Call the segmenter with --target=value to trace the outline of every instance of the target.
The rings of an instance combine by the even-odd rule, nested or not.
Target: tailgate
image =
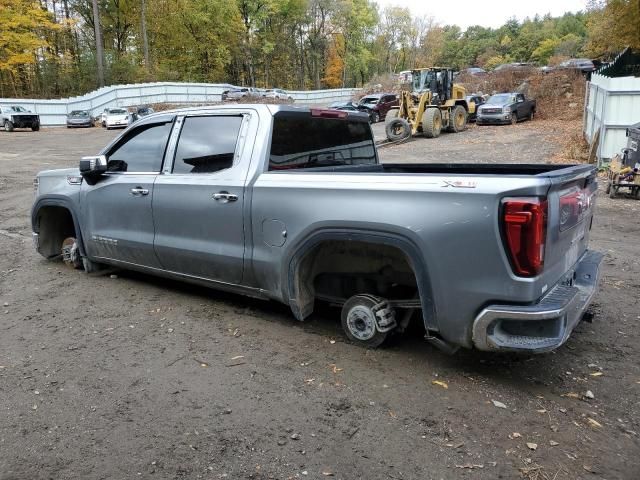
[[[550,288],[558,282],[573,276],[574,265],[587,249],[593,214],[597,189],[596,172],[595,167],[587,165],[569,167],[539,175],[550,178],[550,187],[547,195],[548,207],[548,213],[543,276],[544,286]]]

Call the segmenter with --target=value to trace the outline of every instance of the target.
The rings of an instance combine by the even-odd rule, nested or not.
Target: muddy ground
[[[447,357],[425,342],[418,327],[381,350],[369,351],[348,344],[341,333],[338,311],[322,307],[308,322],[298,323],[284,306],[126,272],[93,277],[41,259],[32,249],[28,213],[33,199],[32,177],[41,169],[74,166],[81,155],[94,153],[117,133],[96,128],[88,130],[47,129],[0,134],[0,315],[0,479],[220,479],[336,478],[341,479],[640,479],[640,356],[639,201],[599,197],[591,247],[606,253],[602,286],[595,300],[595,322],[580,324],[567,344],[552,354],[529,357],[491,355],[467,350]],[[554,133],[541,120],[512,127],[474,127],[464,133],[431,141],[422,139],[381,152],[384,161],[543,161],[554,152]]]

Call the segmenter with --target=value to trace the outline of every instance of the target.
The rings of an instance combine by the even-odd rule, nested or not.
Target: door
[[[106,153],[108,172],[94,185],[83,182],[81,188],[81,200],[82,218],[84,222],[84,241],[89,257],[111,259],[134,264],[152,267],[160,267],[153,248],[154,228],[152,214],[152,205],[154,182],[161,169],[164,155],[173,120],[170,116],[166,121],[143,125],[130,131]]]
[[[516,97],[516,103],[518,120],[519,119],[525,118],[528,114],[527,109],[527,105],[523,94],[517,94]]]
[[[207,116],[188,116],[181,120],[182,125],[176,148],[172,169],[159,176],[155,186],[153,201],[153,211],[156,230],[155,241],[155,251],[163,267],[167,270],[216,281],[237,284],[242,280],[244,249],[243,215],[244,193],[247,166],[238,164],[237,144],[244,117],[240,115],[211,115]]]

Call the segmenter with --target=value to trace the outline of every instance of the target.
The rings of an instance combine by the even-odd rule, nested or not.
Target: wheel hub
[[[81,258],[76,239],[72,237],[68,237],[63,241],[62,248],[62,258],[64,263],[74,268],[78,268],[81,263]]]
[[[350,333],[359,340],[366,341],[372,338],[376,332],[376,324],[374,314],[372,310],[364,306],[354,306],[349,312],[347,318],[347,325]]]

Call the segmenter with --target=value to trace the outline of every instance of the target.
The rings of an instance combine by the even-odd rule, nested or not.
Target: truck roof
[[[190,107],[186,107],[157,112],[145,117],[135,124],[140,125],[143,119],[145,123],[163,115],[190,114],[196,113],[203,114],[225,110],[236,111],[249,109],[274,115],[279,112],[302,113],[311,113],[312,110],[330,110],[329,108],[320,106],[316,107],[290,105],[286,104],[248,104],[223,104],[206,106]],[[347,114],[346,119],[364,121],[368,122],[369,118],[366,113],[355,111],[341,111],[342,115]]]

